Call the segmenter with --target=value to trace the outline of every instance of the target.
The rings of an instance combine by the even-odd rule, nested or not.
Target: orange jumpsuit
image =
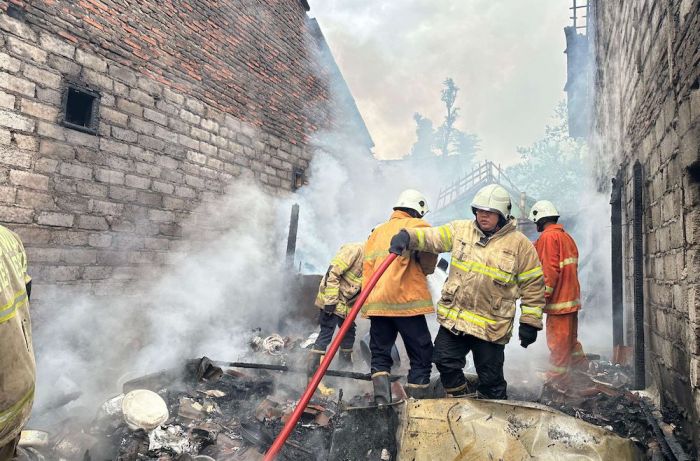
[[[578,249],[573,239],[560,224],[550,224],[534,244],[541,261],[544,274],[546,303],[544,311],[547,315],[546,322],[546,333],[547,343],[550,350],[550,368],[547,378],[565,383],[570,379],[568,373],[571,368],[587,368],[587,361],[577,337],[578,313],[581,307],[580,296],[580,287],[577,274],[578,260]]]

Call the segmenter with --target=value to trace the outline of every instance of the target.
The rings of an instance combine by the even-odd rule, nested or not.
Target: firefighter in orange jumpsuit
[[[577,337],[578,321],[578,312],[581,308],[580,289],[577,272],[578,264],[578,250],[574,240],[558,222],[560,216],[554,205],[549,201],[543,200],[536,203],[531,209],[530,218],[537,224],[537,229],[541,234],[535,244],[543,269],[545,281],[545,292],[546,334],[547,344],[550,351],[550,368],[547,374],[548,382],[554,385],[565,386],[570,383],[570,369],[587,369],[588,363]]]

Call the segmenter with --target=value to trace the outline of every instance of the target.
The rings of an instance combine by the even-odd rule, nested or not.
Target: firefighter
[[[389,374],[393,363],[391,352],[398,334],[402,337],[410,363],[407,379],[406,393],[409,397],[422,398],[428,391],[432,366],[431,359],[433,346],[425,315],[435,311],[425,275],[433,273],[437,260],[437,255],[414,251],[404,251],[388,268],[368,297],[362,309],[363,317],[370,319],[370,335],[371,369],[375,403],[385,405],[391,402]],[[407,189],[400,194],[389,220],[374,229],[364,247],[363,288],[387,256],[390,241],[393,235],[401,229],[428,228],[429,224],[422,218],[429,210],[426,198],[417,190]]]
[[[13,458],[22,428],[29,418],[33,402],[35,383],[35,361],[32,344],[29,308],[29,297],[31,289],[31,281],[27,273],[27,263],[25,250],[18,236],[0,224],[0,351],[0,391],[0,461],[5,461]]]
[[[332,260],[325,275],[321,281],[315,304],[320,310],[319,316],[320,332],[308,355],[307,370],[310,377],[319,366],[320,361],[332,339],[336,327],[340,328],[360,291],[362,280],[362,257],[363,243],[349,243],[342,246]],[[341,344],[339,359],[342,368],[352,368],[352,354],[356,330],[355,322],[353,322]]]
[[[550,354],[550,369],[547,374],[549,384],[564,386],[568,385],[570,380],[569,370],[573,368],[587,369],[588,363],[577,337],[578,313],[581,307],[580,296],[580,287],[577,274],[578,262],[578,250],[575,242],[558,221],[560,215],[551,201],[543,200],[536,203],[531,209],[530,218],[537,224],[537,229],[541,234],[535,244],[544,271],[545,287],[546,338]]]
[[[437,227],[410,229],[403,229],[392,238],[390,252],[397,253],[410,249],[435,253],[451,252],[451,265],[447,279],[443,287],[437,311],[440,328],[435,340],[433,359],[446,392],[450,396],[463,396],[469,392],[463,371],[468,351],[472,351],[479,380],[476,391],[478,398],[507,399],[507,384],[503,376],[504,349],[511,336],[516,308],[516,299],[521,298],[519,337],[522,347],[526,348],[536,340],[538,331],[542,329],[542,309],[544,305],[544,284],[542,270],[535,249],[530,241],[515,228],[515,221],[511,216],[511,200],[507,190],[494,183],[481,189],[476,195],[471,206],[476,217],[475,221],[459,220]]]

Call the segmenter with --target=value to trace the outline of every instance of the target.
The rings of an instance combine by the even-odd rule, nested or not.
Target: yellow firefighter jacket
[[[349,243],[342,246],[333,259],[325,275],[321,281],[315,305],[320,308],[329,305],[336,304],[335,314],[344,318],[353,304],[360,291],[362,281],[363,243]]]
[[[0,225],[0,380],[0,447],[9,443],[19,434],[29,417],[33,401],[35,382],[35,362],[32,344],[28,296],[26,290],[26,285],[30,279],[27,273],[26,253],[20,240],[15,234],[4,227]]]
[[[536,250],[526,236],[515,230],[515,222],[511,219],[506,225],[488,239],[473,221],[464,220],[454,221],[442,226],[423,229],[406,229],[410,236],[410,248],[437,253],[452,252],[451,267],[438,304],[438,322],[446,328],[463,332],[490,342],[505,344],[511,337],[516,307],[516,299],[521,298],[521,322],[542,329],[542,310],[545,303],[543,274]]]
[[[362,309],[363,317],[379,316],[398,317],[406,317],[426,314],[434,312],[433,302],[429,291],[426,275],[433,273],[437,260],[437,254],[412,251],[406,251],[404,255],[398,258],[389,266],[368,297]],[[391,238],[402,228],[428,228],[429,224],[424,220],[411,217],[408,213],[401,211],[394,211],[389,221],[376,227],[364,247],[363,288],[387,256]]]

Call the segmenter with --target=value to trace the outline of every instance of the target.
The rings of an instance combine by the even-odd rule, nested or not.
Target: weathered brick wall
[[[308,51],[311,37],[306,15],[301,0],[212,0],[194,1],[124,0],[34,1],[12,0],[23,8],[23,15],[28,23],[57,35],[39,42],[38,46],[52,52],[51,61],[55,70],[65,71],[67,65],[63,58],[78,60],[82,52],[70,57],[60,52],[61,44],[76,45],[83,51],[96,53],[106,60],[135,69],[142,75],[167,85],[173,90],[194,97],[207,105],[259,127],[293,144],[301,144],[314,129],[328,124],[328,92],[323,73]],[[113,78],[120,77],[120,67],[91,69]],[[126,82],[135,87],[138,82]]]
[[[315,132],[332,126],[341,110],[330,101],[328,76],[314,54],[308,21],[302,2],[269,0],[203,1],[124,1],[96,0],[28,2],[0,0],[0,221],[20,233],[27,247],[37,297],[46,292],[41,285],[74,285],[84,292],[106,294],[131,282],[138,269],[164,265],[167,255],[179,248],[184,226],[203,202],[216,201],[236,179],[248,176],[275,193],[290,191],[294,167],[307,168],[314,148],[308,143]],[[99,126],[96,136],[61,126],[61,102],[66,80],[81,80],[100,94]]]
[[[596,67],[595,135],[593,140],[600,156],[601,174],[610,177],[621,167],[623,184],[625,297],[627,305],[626,318],[630,322],[632,299],[632,270],[633,165],[638,160],[643,165],[645,334],[648,353],[646,362],[652,385],[658,388],[663,404],[680,410],[690,420],[696,442],[700,439],[700,296],[698,289],[700,269],[697,237],[700,232],[700,196],[697,173],[700,150],[700,0],[671,0],[663,2],[648,0],[625,2],[598,0],[592,3],[594,10]]]

